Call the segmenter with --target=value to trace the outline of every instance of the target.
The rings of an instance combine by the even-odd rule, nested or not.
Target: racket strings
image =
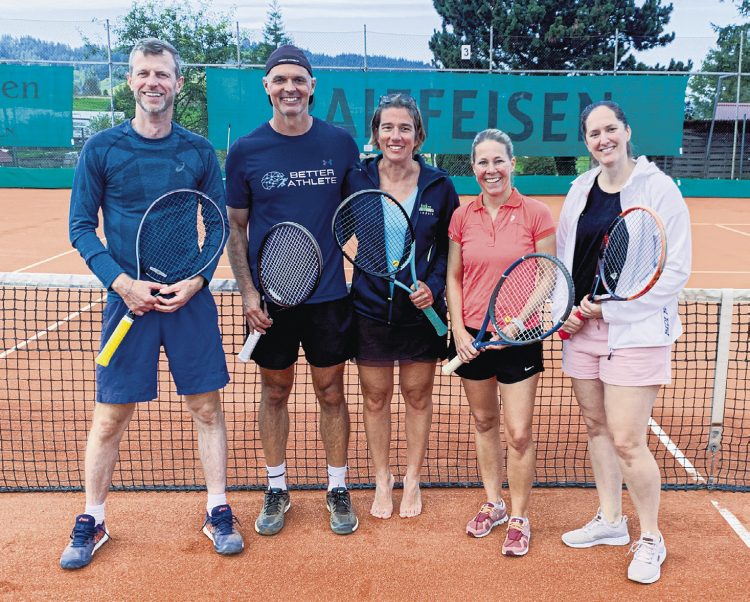
[[[602,277],[605,288],[611,293],[620,298],[627,298],[636,295],[649,285],[661,268],[663,251],[663,240],[660,226],[649,212],[641,210],[627,212],[617,223],[609,234],[607,243],[602,256]]]
[[[334,235],[345,256],[359,268],[368,273],[379,276],[389,276],[396,273],[406,265],[410,259],[414,237],[413,231],[407,215],[396,201],[378,193],[366,193],[353,196],[337,213],[334,223]]]
[[[193,276],[211,262],[222,246],[224,237],[224,225],[223,218],[216,205],[197,193],[186,191],[181,191],[166,195],[151,206],[140,227],[138,237],[139,262],[143,275],[158,282],[173,283]]]
[[[259,268],[259,278],[262,289],[269,299],[276,304],[287,307],[297,305],[308,299],[315,290],[321,274],[321,259],[315,242],[304,231],[293,225],[283,224],[274,228],[265,239],[260,253]]]
[[[516,265],[505,278],[497,291],[493,307],[493,323],[498,331],[502,330],[505,338],[514,341],[531,341],[539,339],[553,328],[553,297],[558,286],[567,286],[567,280],[563,277],[557,264],[546,258],[533,256],[525,259]]]

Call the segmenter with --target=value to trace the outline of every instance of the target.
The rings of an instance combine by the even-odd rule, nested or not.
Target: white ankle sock
[[[209,515],[211,514],[211,512],[215,507],[227,504],[226,492],[219,494],[213,494],[209,493],[207,499],[207,503],[206,508]]]
[[[99,505],[91,505],[87,503],[85,507],[84,513],[93,516],[95,520],[95,524],[98,525],[104,523],[105,517],[105,504],[103,503]]]
[[[347,464],[341,467],[335,467],[328,465],[327,469],[329,478],[328,491],[330,491],[335,488],[341,487],[346,488],[346,473],[348,468]]]
[[[266,466],[267,474],[268,476],[269,488],[277,488],[283,490],[287,490],[285,475],[286,463],[282,462],[279,466]]]

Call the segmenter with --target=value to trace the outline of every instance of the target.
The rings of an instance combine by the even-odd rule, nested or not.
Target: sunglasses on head
[[[386,106],[393,103],[400,102],[404,104],[416,106],[416,102],[414,98],[407,94],[399,92],[381,96],[379,102],[379,106]]]

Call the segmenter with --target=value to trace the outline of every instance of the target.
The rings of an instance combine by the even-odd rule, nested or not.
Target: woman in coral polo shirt
[[[501,550],[504,555],[521,556],[528,552],[530,529],[527,509],[535,468],[535,447],[532,438],[532,420],[538,380],[543,368],[541,343],[523,346],[486,349],[479,353],[472,343],[483,321],[490,296],[500,276],[512,262],[528,252],[555,253],[555,227],[549,209],[541,202],[522,195],[512,186],[511,177],[515,164],[512,141],[500,130],[489,129],[477,134],[472,146],[471,163],[482,192],[476,199],[456,210],[450,224],[447,281],[447,299],[452,325],[451,355],[459,355],[466,363],[455,371],[461,378],[475,424],[475,439],[478,462],[487,498],[476,516],[467,523],[467,534],[477,537],[487,536],[495,526],[510,520],[506,537]],[[503,465],[500,442],[498,385],[503,406],[505,433],[508,449],[507,469],[512,513],[508,512],[502,497]],[[489,327],[487,338],[493,335]]]

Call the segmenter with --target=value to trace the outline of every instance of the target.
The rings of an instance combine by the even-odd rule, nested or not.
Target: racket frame
[[[667,255],[667,240],[664,226],[658,214],[649,207],[639,206],[633,206],[621,212],[610,225],[602,241],[597,262],[597,271],[588,299],[593,302],[613,301],[627,301],[636,299],[644,295],[653,288],[663,272]],[[605,258],[611,234],[620,223],[625,219],[627,215],[636,211],[644,211],[649,214],[654,221],[660,234],[661,242],[661,253],[654,274],[643,289],[627,297],[620,296],[608,286],[605,270]],[[600,282],[608,294],[594,296]]]
[[[294,307],[302,304],[310,298],[318,288],[322,276],[323,262],[321,249],[315,238],[307,228],[295,222],[286,221],[276,224],[269,229],[262,239],[258,254],[257,265],[258,282],[266,311],[269,298],[273,304],[283,309]],[[288,304],[270,294],[264,285],[261,266],[267,241],[275,231],[282,227],[292,227],[300,231],[308,238],[317,257],[318,268],[315,282],[307,296],[298,303]],[[246,363],[250,360],[252,353],[263,333],[253,330],[248,335],[237,357],[241,362]]]
[[[355,192],[344,199],[336,210],[332,220],[332,231],[334,240],[344,256],[355,267],[368,274],[382,279],[399,287],[410,295],[417,290],[418,282],[416,271],[416,239],[414,227],[409,216],[403,208],[400,202],[392,195],[380,189],[366,189]],[[346,241],[339,241],[336,232],[337,218],[355,198],[367,194],[379,195],[388,199],[396,206],[403,216],[412,241],[410,247],[408,260],[400,263],[397,270],[385,274],[362,267],[346,252],[345,247]],[[432,306],[421,309],[439,336],[447,334],[448,328]],[[397,275],[408,265],[413,282],[413,288],[398,280]]]
[[[548,254],[534,252],[522,256],[509,265],[499,279],[491,295],[483,322],[472,344],[478,350],[489,347],[512,346],[523,346],[542,341],[557,332],[567,319],[571,313],[574,301],[574,285],[571,275],[563,263],[558,258]],[[504,284],[508,279],[515,268],[524,261],[539,257],[554,263],[567,286],[566,306],[564,312],[554,323],[552,327],[544,331],[540,330],[540,334],[533,338],[520,340],[512,339],[504,335],[502,330],[504,326],[497,323],[495,316],[495,304]],[[463,362],[457,354],[453,359],[442,367],[442,374],[452,374]],[[498,338],[493,340],[483,341],[491,321]],[[511,321],[517,323],[518,318],[514,317]],[[556,287],[561,283],[558,279]]]
[[[667,259],[667,243],[666,232],[662,221],[658,214],[651,208],[643,206],[633,206],[621,212],[610,225],[603,239],[598,252],[597,268],[591,290],[587,297],[591,302],[598,303],[609,301],[627,301],[636,299],[644,295],[651,290],[661,276]],[[608,285],[605,270],[604,256],[611,232],[625,217],[629,213],[634,211],[645,211],[651,215],[661,235],[661,253],[656,271],[645,287],[637,293],[627,297],[618,296]],[[607,295],[595,295],[600,282],[606,291]],[[559,335],[562,340],[568,340],[572,335],[565,331],[560,331]],[[575,316],[581,320],[586,320],[580,309],[576,309]]]
[[[137,232],[135,245],[137,270],[136,280],[140,280],[142,271],[140,242],[143,226],[155,207],[167,197],[174,194],[181,193],[197,194],[202,198],[204,203],[208,202],[214,209],[221,225],[221,238],[212,256],[202,264],[202,266],[189,276],[179,279],[174,282],[156,278],[152,281],[165,285],[184,280],[188,280],[198,275],[208,266],[212,263],[223,249],[226,238],[227,225],[223,215],[216,202],[203,192],[193,189],[182,188],[169,191],[159,197],[150,204],[141,218]],[[132,310],[129,309],[121,319],[95,359],[95,363],[103,367],[107,367],[116,351],[131,328],[137,316]],[[205,232],[205,239],[209,238],[209,232]],[[153,296],[160,296],[157,291]]]

